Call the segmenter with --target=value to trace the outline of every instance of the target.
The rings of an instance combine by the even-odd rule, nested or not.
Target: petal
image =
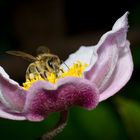
[[[98,59],[96,63],[89,71],[85,73],[85,77],[95,83],[99,89],[101,94],[103,95],[102,93],[107,87],[111,86],[111,83],[113,79],[115,71],[117,68],[118,63],[123,60],[121,55],[121,54],[125,55],[123,57],[125,57],[130,52],[129,57],[126,58],[129,59],[125,61],[129,64],[125,64],[128,65],[130,64],[128,63],[132,63],[131,54],[131,52],[126,50],[126,49],[129,50],[128,42],[126,39],[127,28],[128,28],[127,22],[127,18],[128,12],[126,12],[121,18],[117,20],[113,27],[111,31],[108,32],[102,36],[99,42],[95,47],[96,48],[97,48]],[[106,96],[107,99],[110,95],[111,96],[123,87],[119,85],[116,85],[115,90],[111,90],[114,91]],[[131,68],[133,66],[130,66],[130,68],[125,72],[129,75],[131,75],[132,71]],[[123,78],[124,82],[122,83],[126,83],[128,80],[128,76],[126,76]],[[119,81],[115,81],[121,83],[122,81],[120,80],[122,80],[119,76]],[[125,51],[127,52],[125,53],[124,53]]]
[[[52,85],[47,82],[43,81],[39,81],[33,84],[29,90],[27,92],[27,98],[24,110],[24,112],[28,120],[35,121],[40,121],[44,119],[49,113],[58,111],[62,111],[67,109],[71,106],[74,105],[78,105],[85,108],[89,109],[93,109],[98,103],[99,96],[97,88],[87,80],[83,79],[68,77],[66,78],[60,79],[57,84],[58,85]]]
[[[25,95],[24,90],[20,87],[18,83],[9,78],[9,77],[2,67],[0,67],[0,99],[1,107],[2,105],[4,109],[5,108],[11,112],[21,112],[23,108],[25,101]]]
[[[117,64],[116,69],[113,75],[113,79],[112,79],[111,83],[108,88],[101,93],[100,98],[99,100],[102,101],[113,95],[117,92],[127,83],[131,76],[133,71],[133,62],[130,49],[129,46],[129,42],[127,42],[126,46],[123,52],[121,52],[119,60]]]
[[[87,64],[90,64],[90,66],[93,66],[95,63],[97,59],[97,57],[96,48],[94,46],[88,47],[81,46],[75,53],[71,54],[67,60],[60,66],[63,67],[64,71],[65,70],[69,69],[65,66],[68,65],[66,66],[71,67],[76,61],[80,61]],[[88,68],[89,70],[89,67]]]
[[[25,120],[26,118],[24,116],[16,114],[5,112],[7,111],[3,111],[3,110],[0,106],[0,117],[2,118],[16,120]]]
[[[96,85],[100,90],[104,88],[107,84],[107,82],[111,76],[115,68],[118,58],[119,52],[118,54],[118,49],[116,44],[109,40],[108,39],[106,43],[105,41],[105,44],[98,49],[98,54],[99,56],[97,61],[95,65],[87,72],[85,72],[85,78],[89,79],[92,82],[96,84]]]

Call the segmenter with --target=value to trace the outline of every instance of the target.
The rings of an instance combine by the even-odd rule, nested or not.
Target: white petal
[[[9,81],[11,84],[15,85],[19,85],[17,82],[11,79],[10,78],[9,76],[1,66],[0,67],[0,75],[2,75],[2,77]]]
[[[81,61],[79,62],[85,63],[90,65],[91,66],[87,68],[86,71],[92,67],[95,63],[97,59],[97,57],[96,48],[93,46],[89,47],[81,46],[75,53],[71,54],[67,60],[62,64],[62,68],[64,68],[64,70],[65,70],[69,69],[65,66],[67,65],[69,67],[73,65],[76,61]]]

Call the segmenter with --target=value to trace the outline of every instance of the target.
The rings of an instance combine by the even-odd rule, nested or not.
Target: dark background
[[[27,0],[0,0],[0,64],[13,79],[21,83],[25,80],[24,78],[26,69],[29,63],[19,58],[7,55],[4,51],[11,50],[19,50],[27,52],[34,55],[36,54],[36,50],[38,46],[43,45],[47,46],[52,51],[50,52],[57,54],[64,61],[70,53],[75,51],[82,45],[96,45],[101,36],[101,35],[111,29],[115,21],[127,11],[129,11],[129,24],[130,26],[128,34],[128,38],[131,43],[131,48],[133,56],[135,68],[131,79],[127,85],[117,94],[109,99],[103,102],[93,111],[88,111],[75,107],[71,108],[68,124],[63,132],[55,138],[56,140],[71,139],[77,139],[82,140],[86,139],[93,140],[109,140],[107,139],[116,140],[140,140],[140,92],[139,74],[140,64],[140,2],[132,0],[103,1],[97,0]],[[35,140],[54,124],[55,124],[58,119],[58,113],[52,115],[47,119],[40,123],[35,123],[24,121],[16,121],[0,119],[0,140],[7,140],[11,139],[18,140]]]

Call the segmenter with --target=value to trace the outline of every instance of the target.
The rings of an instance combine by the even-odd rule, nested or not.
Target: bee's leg
[[[34,64],[30,64],[28,68],[27,67],[26,75],[26,79],[33,80],[31,79],[35,79],[35,75],[39,74],[38,73],[38,72],[35,65]]]
[[[46,79],[46,75],[44,74],[44,70],[43,70],[38,66],[36,66],[36,70],[39,75],[44,79]]]
[[[60,70],[63,74],[64,72],[64,70],[60,68]]]
[[[47,72],[44,70],[43,69],[40,73],[40,75],[43,79],[47,80]]]
[[[37,72],[40,73],[41,73],[41,68],[38,66],[35,67]]]

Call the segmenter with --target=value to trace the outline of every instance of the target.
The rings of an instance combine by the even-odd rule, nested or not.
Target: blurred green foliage
[[[116,101],[117,107],[118,105],[118,110],[120,114],[121,118],[126,129],[130,138],[133,140],[139,140],[140,138],[140,132],[139,134],[140,130],[140,103],[139,103],[135,101],[123,98],[117,98]]]
[[[134,68],[135,68],[139,69],[140,67],[140,56],[139,58],[140,52],[140,43],[134,45],[132,46],[131,44],[131,48],[134,62]]]
[[[48,128],[49,128],[54,125],[57,121],[58,117],[58,115],[59,114],[55,113],[49,117],[50,118],[46,120],[41,122],[37,122],[21,121],[15,121],[3,119],[0,119],[0,130],[3,130],[0,133],[0,140],[2,139],[3,140],[7,140],[11,139],[16,140],[38,140],[42,134],[46,132]]]

